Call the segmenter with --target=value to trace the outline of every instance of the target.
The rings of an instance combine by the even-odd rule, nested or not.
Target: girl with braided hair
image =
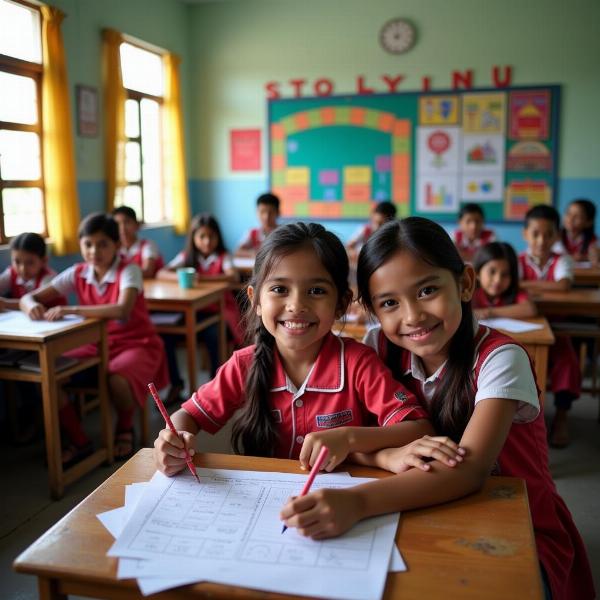
[[[351,453],[372,453],[379,449],[404,445],[420,435],[434,433],[426,414],[409,391],[395,380],[372,349],[351,339],[334,335],[331,330],[334,321],[344,315],[352,295],[348,285],[348,259],[343,245],[335,235],[317,224],[294,223],[279,227],[264,242],[257,254],[253,275],[247,289],[249,301],[246,317],[247,332],[251,345],[237,351],[219,370],[213,380],[200,387],[172,418],[180,438],[167,429],[161,431],[154,445],[156,467],[167,475],[173,475],[186,467],[184,445],[193,453],[193,439],[200,429],[214,434],[236,413],[231,443],[236,452],[258,456],[299,459],[302,469],[311,467],[323,445],[329,449],[328,462],[322,467],[330,472]],[[452,467],[462,458],[455,443],[428,437],[422,445],[406,458],[407,463],[418,467],[422,456],[435,456]]]

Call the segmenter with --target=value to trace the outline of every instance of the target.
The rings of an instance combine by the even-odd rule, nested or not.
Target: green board
[[[390,200],[396,204],[399,216],[419,215],[442,221],[454,221],[462,203],[473,202],[481,204],[489,221],[517,221],[536,203],[554,203],[558,144],[557,136],[560,88],[555,85],[522,88],[480,89],[398,94],[339,96],[269,100],[269,143],[270,187],[282,199],[282,215],[288,217],[327,219],[365,219],[376,201]]]

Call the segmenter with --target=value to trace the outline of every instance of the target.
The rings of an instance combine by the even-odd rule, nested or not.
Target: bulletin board
[[[477,201],[483,207],[488,221],[520,221],[531,206],[541,203],[555,204],[560,86],[525,87],[339,96],[269,100],[270,188],[281,198],[281,215],[287,217],[325,219],[365,219],[376,201],[390,200],[396,204],[399,216],[418,215],[441,221],[455,221],[461,204]]]

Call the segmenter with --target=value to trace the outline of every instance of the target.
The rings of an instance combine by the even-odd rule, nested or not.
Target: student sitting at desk
[[[560,238],[553,247],[553,251],[559,254],[568,254],[577,262],[590,262],[592,266],[597,266],[600,258],[595,229],[596,206],[588,199],[576,199],[570,203],[563,218],[563,226],[560,232]]]
[[[471,262],[477,250],[487,244],[495,240],[495,235],[493,231],[484,227],[484,222],[485,218],[483,209],[477,203],[469,203],[462,206],[459,212],[458,228],[454,233],[454,242],[463,260],[467,262]]]
[[[245,236],[234,253],[239,256],[254,256],[268,235],[274,231],[278,226],[277,221],[280,211],[280,200],[275,194],[269,193],[265,193],[258,197],[256,203],[256,213],[261,227],[250,229]]]
[[[510,244],[501,242],[492,242],[478,250],[473,261],[473,265],[477,278],[478,286],[474,292],[472,303],[475,316],[480,319],[487,319],[496,317],[525,318],[536,316],[537,310],[527,293],[519,288],[518,261],[514,250]]]
[[[255,269],[248,290],[250,305],[247,312],[248,336],[253,338],[254,344],[236,352],[223,366],[212,381],[200,387],[172,418],[188,449],[193,448],[194,435],[201,429],[214,434],[237,412],[232,434],[232,444],[236,452],[250,455],[300,459],[301,466],[306,469],[314,463],[323,444],[329,448],[328,463],[323,467],[329,472],[352,452],[368,452],[405,443],[406,438],[433,432],[413,395],[394,379],[372,350],[353,340],[336,336],[330,331],[334,321],[344,314],[352,295],[348,283],[349,265],[344,247],[338,238],[320,225],[298,223],[281,226],[267,239],[257,254]],[[168,476],[186,467],[182,439],[165,428],[154,443],[156,467]],[[439,452],[439,445],[452,457],[456,456],[455,446],[431,440],[429,452]],[[441,456],[450,464],[455,460],[442,452]],[[376,422],[382,427],[362,427]]]
[[[79,228],[80,250],[85,262],[74,265],[58,275],[46,286],[21,298],[21,308],[33,319],[58,320],[69,314],[106,319],[108,335],[108,385],[111,399],[117,410],[117,420],[115,440],[115,459],[122,460],[132,455],[134,448],[133,418],[136,404],[143,405],[148,395],[147,382],[154,381],[159,389],[167,384],[167,369],[162,341],[150,321],[144,298],[141,270],[138,266],[122,260],[118,253],[119,245],[119,227],[112,217],[101,213],[93,213],[83,220]],[[89,453],[91,445],[71,404],[65,398],[58,414],[62,428],[71,443],[63,452],[63,464],[69,465]],[[61,295],[76,293],[78,305],[48,308],[49,303]],[[77,358],[84,358],[97,355],[97,345],[88,345],[65,354]]]
[[[466,452],[463,461],[453,469],[437,460],[408,469],[405,458],[412,446],[388,449],[361,458],[363,463],[396,472],[397,475],[347,489],[324,489],[290,500],[280,513],[285,524],[297,528],[299,533],[319,540],[341,534],[361,519],[385,513],[429,506],[463,497],[480,489],[490,472],[525,479],[544,584],[554,600],[594,599],[594,586],[585,548],[565,503],[557,493],[549,471],[545,428],[534,371],[526,351],[512,339],[492,329],[474,324],[470,302],[476,281],[472,266],[465,265],[444,229],[429,219],[412,217],[382,227],[366,244],[359,255],[357,278],[360,298],[382,323],[368,338],[401,383],[413,392],[429,413],[437,434],[449,436]]]
[[[385,223],[395,219],[397,211],[395,204],[388,201],[381,201],[372,208],[369,222],[361,227],[350,239],[347,243],[346,246],[350,256],[355,258],[362,247],[373,233],[376,231]]]
[[[558,255],[551,250],[558,238],[560,221],[559,213],[552,207],[547,205],[537,205],[528,211],[525,218],[524,237],[528,245],[527,250],[519,256],[519,268],[522,288],[533,292],[556,291],[569,291],[573,279],[572,260],[568,255]],[[556,410],[550,432],[550,445],[561,449],[569,444],[568,415],[572,402],[581,395],[581,374],[579,362],[571,340],[563,335],[556,335],[556,342],[550,349],[548,358],[550,379]]]
[[[144,278],[154,278],[158,270],[164,266],[164,262],[156,245],[153,241],[138,238],[138,233],[140,226],[135,211],[131,208],[127,206],[119,206],[112,211],[113,217],[118,224],[121,244],[120,253],[123,258],[138,265],[141,269]]]
[[[19,310],[19,301],[24,295],[48,284],[56,274],[48,265],[45,241],[39,234],[26,232],[20,234],[12,239],[10,244],[11,266],[7,267],[0,275],[0,309]],[[64,296],[60,296],[53,301],[52,306],[68,303]]]

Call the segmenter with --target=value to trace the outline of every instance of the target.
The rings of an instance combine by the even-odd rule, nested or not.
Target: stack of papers
[[[59,330],[78,322],[82,322],[85,318],[75,315],[67,315],[62,319],[58,321],[32,320],[24,313],[20,311],[7,311],[0,314],[0,334],[37,335]]]
[[[541,324],[509,318],[491,318],[479,320],[480,324],[496,329],[501,329],[505,331],[516,333],[521,333],[543,329],[543,325]]]
[[[290,495],[297,495],[306,480],[304,475],[211,469],[197,469],[201,485],[188,473],[169,478],[157,472],[150,482],[126,486],[125,507],[99,514],[98,518],[116,539],[107,555],[119,558],[118,579],[136,578],[141,591],[145,595],[180,586],[205,581],[282,593],[353,600],[378,600],[383,596],[387,571],[405,571],[406,567],[394,543],[399,513],[363,520],[343,536],[323,541],[315,541],[299,536],[292,527],[283,534],[279,511]],[[312,488],[343,488],[370,481],[345,474],[319,474]]]

